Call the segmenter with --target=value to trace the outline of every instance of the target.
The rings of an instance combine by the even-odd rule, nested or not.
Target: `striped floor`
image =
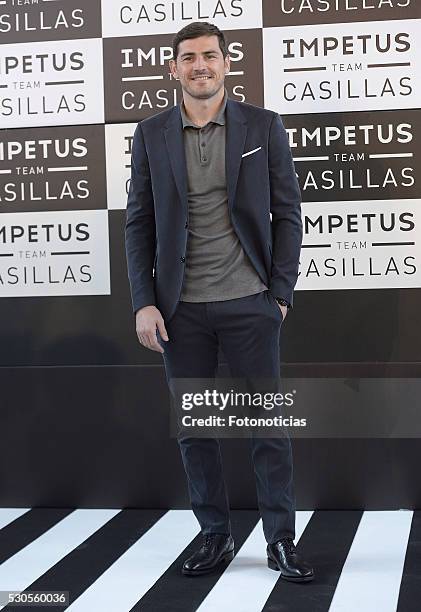
[[[269,570],[265,562],[265,542],[257,511],[232,511],[232,526],[236,547],[236,556],[230,565],[217,573],[199,578],[183,577],[180,572],[182,562],[201,542],[197,523],[192,513],[186,510],[44,509],[4,509],[0,510],[0,591],[70,591],[70,604],[66,609],[75,612],[194,612],[260,612],[419,612],[421,608],[421,511],[302,511],[297,513],[296,525],[298,549],[314,566],[316,574],[315,582],[299,585],[279,580],[279,573]],[[60,606],[13,608],[7,604],[2,610],[34,610],[63,611]]]

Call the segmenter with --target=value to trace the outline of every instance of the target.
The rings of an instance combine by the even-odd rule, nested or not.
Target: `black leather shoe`
[[[268,544],[267,548],[268,568],[281,572],[281,578],[289,581],[300,582],[306,582],[314,579],[314,571],[309,565],[302,561],[296,551],[292,538],[284,538],[273,544]]]
[[[231,535],[221,534],[208,534],[204,536],[204,541],[200,549],[185,561],[181,572],[185,575],[193,576],[206,574],[211,572],[221,565],[230,562],[234,557],[234,542]]]

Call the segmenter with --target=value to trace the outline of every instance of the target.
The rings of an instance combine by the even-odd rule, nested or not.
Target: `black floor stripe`
[[[128,549],[165,514],[166,510],[147,510],[127,509],[120,512],[51,568],[32,584],[27,587],[26,591],[69,591],[70,604],[74,601]],[[63,612],[63,606],[48,606],[48,612]],[[17,610],[7,605],[3,610]]]
[[[33,508],[4,527],[0,531],[0,564],[4,562],[58,523],[75,510],[72,508]]]
[[[421,511],[415,511],[413,516],[404,566],[402,579],[398,601],[397,612],[418,612],[421,607]]]
[[[199,606],[218,581],[225,568],[211,574],[199,577],[186,577],[181,574],[181,570],[184,560],[202,544],[202,537],[200,533],[185,549],[182,553],[138,603],[133,606],[130,612],[195,612]],[[235,552],[237,553],[249,535],[259,519],[258,511],[238,510],[231,513],[232,532],[235,543]]]
[[[263,609],[264,612],[327,612],[329,608],[345,561],[363,513],[359,511],[345,511],[316,511],[313,515],[297,545],[297,551],[314,566],[315,578],[311,583],[298,584],[279,579],[269,597]]]

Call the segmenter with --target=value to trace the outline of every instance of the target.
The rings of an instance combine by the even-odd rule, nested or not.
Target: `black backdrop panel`
[[[1,368],[0,374],[3,402],[2,444],[0,451],[0,505],[18,507],[36,506],[93,507],[158,507],[188,508],[188,499],[184,473],[176,441],[169,437],[167,387],[162,369],[151,367],[65,367],[61,368]],[[294,440],[295,476],[298,508],[412,508],[421,506],[421,486],[418,476],[419,440],[353,439]],[[255,485],[247,440],[222,440],[224,466],[232,507],[256,507]]]

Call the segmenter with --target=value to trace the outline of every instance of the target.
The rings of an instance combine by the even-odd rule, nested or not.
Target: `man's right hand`
[[[153,304],[139,309],[136,313],[136,332],[140,343],[148,349],[163,353],[164,351],[157,338],[157,329],[164,342],[169,340],[162,315],[158,309]]]

